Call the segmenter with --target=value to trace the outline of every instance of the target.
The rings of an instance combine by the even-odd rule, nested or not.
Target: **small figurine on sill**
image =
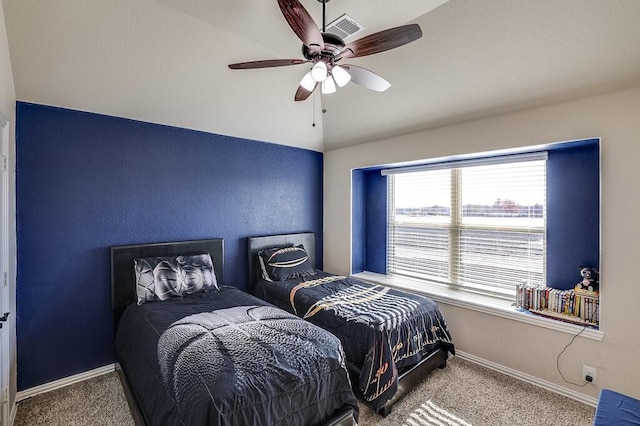
[[[575,290],[593,292],[599,292],[599,274],[597,268],[590,267],[580,266],[580,273],[582,277],[582,281],[575,286]]]

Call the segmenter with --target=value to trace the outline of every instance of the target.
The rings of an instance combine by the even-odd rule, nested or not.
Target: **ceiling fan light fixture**
[[[300,0],[278,0],[279,8],[288,24],[302,43],[302,54],[305,59],[270,59],[228,64],[229,68],[235,70],[278,67],[305,64],[312,64],[311,70],[303,77],[294,97],[295,102],[306,100],[316,89],[320,82],[322,93],[326,94],[335,92],[337,87],[342,87],[350,82],[378,91],[384,91],[391,85],[388,81],[372,72],[360,67],[343,64],[337,68],[336,63],[344,59],[363,57],[383,52],[403,46],[422,37],[422,30],[417,23],[403,25],[376,32],[346,44],[341,34],[348,32],[353,34],[358,30],[351,32],[356,23],[345,15],[335,21],[335,30],[327,31],[326,20],[326,4],[331,0],[316,0],[322,3],[322,28],[317,25]]]
[[[305,74],[300,82],[300,85],[308,91],[313,91],[315,87],[316,83],[312,76],[312,72],[310,71]]]
[[[336,85],[333,78],[329,75],[322,83],[322,85],[321,90],[322,94],[331,94],[336,92]]]
[[[315,82],[324,82],[327,78],[328,72],[326,63],[322,60],[318,60],[314,65],[311,70],[311,76]]]
[[[334,80],[338,87],[344,87],[351,79],[351,75],[343,68],[337,65],[335,65],[332,69],[331,73]]]

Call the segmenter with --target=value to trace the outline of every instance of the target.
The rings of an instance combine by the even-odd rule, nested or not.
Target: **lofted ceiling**
[[[28,101],[324,151],[395,135],[575,98],[640,84],[640,0],[405,0],[398,2],[378,0],[331,0],[327,5],[327,23],[345,12],[366,27],[355,39],[380,30],[410,23],[419,23],[424,36],[414,43],[378,54],[348,61],[375,72],[391,82],[391,88],[381,94],[351,83],[330,96],[315,94],[305,102],[293,102],[294,93],[308,65],[251,70],[229,70],[229,63],[266,59],[301,58],[301,44],[281,14],[276,0],[2,0],[17,99]],[[300,0],[319,26],[322,22],[322,5],[316,0]]]

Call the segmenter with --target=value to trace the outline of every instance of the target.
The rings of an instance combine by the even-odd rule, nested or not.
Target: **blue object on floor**
[[[616,425],[617,426],[640,425],[640,400],[635,399],[607,389],[603,389],[600,394],[593,425],[594,426]]]

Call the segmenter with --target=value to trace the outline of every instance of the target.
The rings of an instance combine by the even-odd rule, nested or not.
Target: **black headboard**
[[[209,253],[213,262],[216,278],[219,286],[224,285],[224,240],[221,238],[211,239],[173,242],[118,246],[110,246],[111,268],[111,282],[112,308],[116,325],[125,308],[131,303],[136,303],[136,287],[134,269],[134,260],[138,258],[164,256],[192,255],[196,254]]]
[[[315,239],[315,234],[310,232],[304,233],[285,234],[265,236],[253,237],[248,237],[248,254],[249,270],[250,290],[253,291],[255,285],[261,278],[261,273],[257,253],[261,250],[274,247],[282,247],[302,244],[307,252],[311,265],[315,269],[316,262]]]

